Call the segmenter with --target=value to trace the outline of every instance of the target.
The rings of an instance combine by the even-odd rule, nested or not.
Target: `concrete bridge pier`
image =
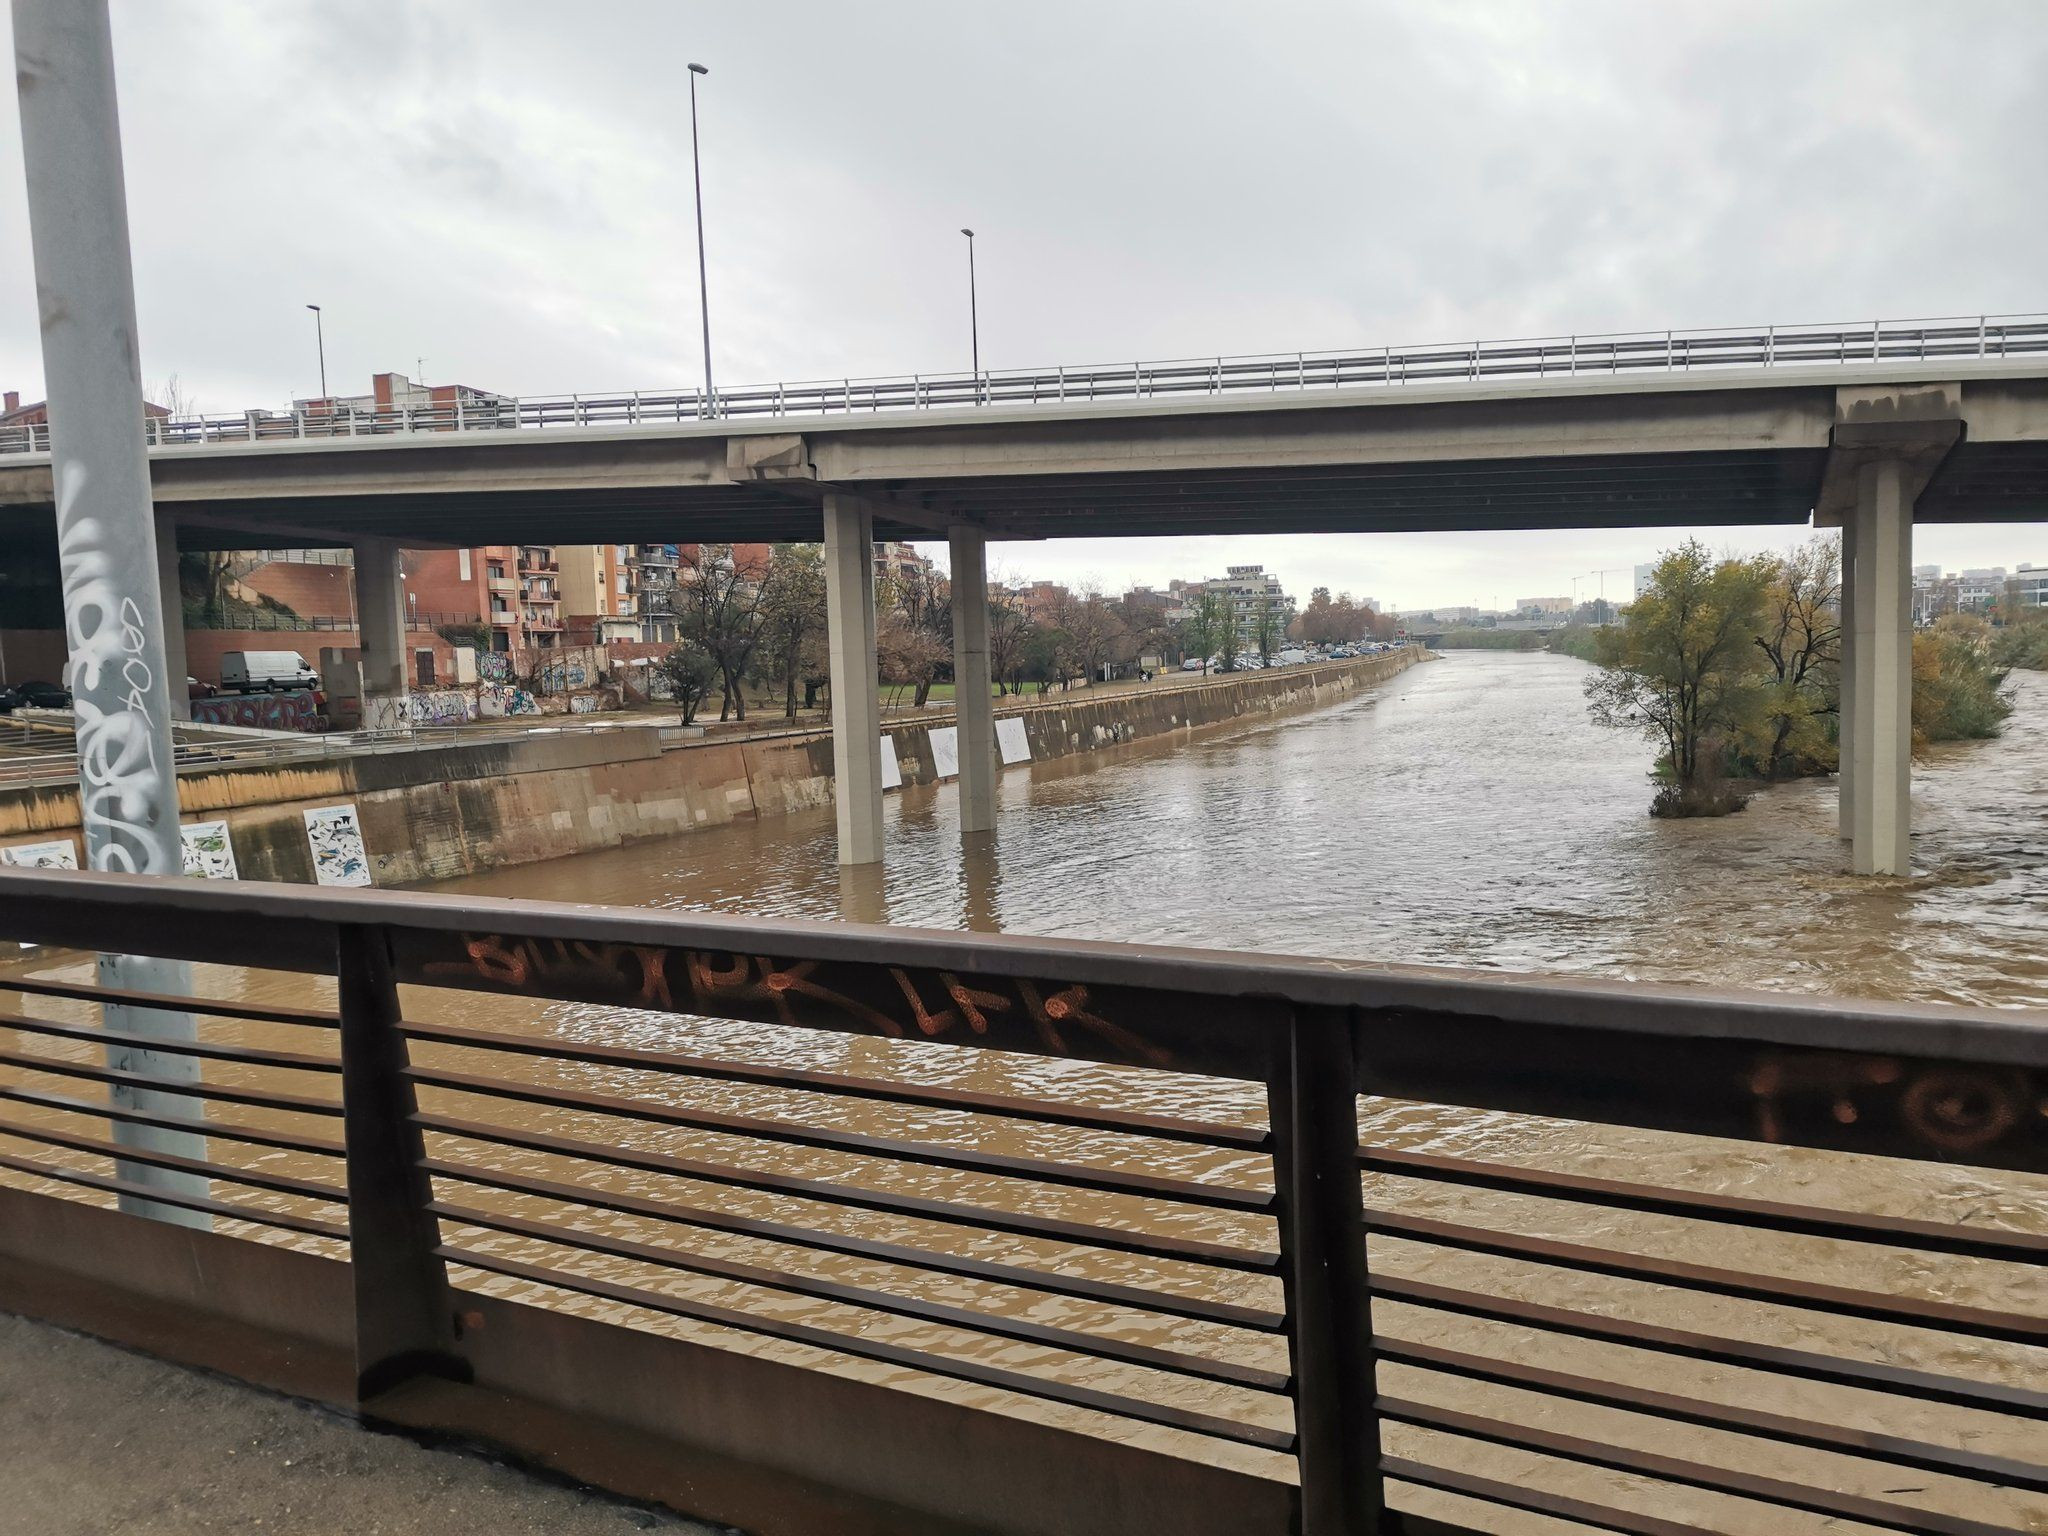
[[[841,865],[879,864],[883,858],[883,809],[872,514],[864,499],[828,492],[823,499],[824,546],[838,861]]]
[[[190,691],[186,681],[190,673],[183,616],[183,602],[180,578],[175,519],[158,514],[156,518],[156,547],[160,604],[163,619],[165,670],[170,718],[174,721],[191,721]]]
[[[360,641],[360,663],[362,687],[362,724],[367,728],[389,729],[409,723],[405,703],[408,691],[405,617],[399,549],[395,541],[368,538],[353,545],[353,574]]]
[[[972,525],[956,524],[949,529],[951,592],[961,828],[963,835],[987,832],[994,828],[996,811],[996,759],[990,664],[985,531]]]
[[[1845,637],[1843,679],[1843,762],[1848,769],[1840,792],[1851,841],[1851,866],[1854,873],[1905,876],[1911,873],[1910,818],[1911,690],[1911,555],[1912,509],[1905,464],[1894,457],[1861,464],[1857,473],[1857,505],[1845,524]]]
[[[1911,875],[1910,808],[1912,657],[1911,598],[1912,533],[1916,501],[1946,458],[1962,440],[1961,388],[1954,383],[1845,387],[1837,390],[1836,418],[1815,513],[1816,526],[1839,526],[1842,537],[1842,660],[1839,716],[1839,833],[1850,845],[1850,868],[1859,875]]]

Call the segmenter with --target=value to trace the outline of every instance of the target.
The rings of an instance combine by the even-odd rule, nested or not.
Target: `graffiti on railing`
[[[1080,983],[973,975],[949,970],[782,959],[767,955],[649,944],[597,943],[492,934],[394,933],[405,977],[426,984],[546,996],[667,1012],[696,1013],[798,1027],[851,1031],[886,1038],[951,1039],[997,1049],[1252,1077],[1264,1071],[1263,1041],[1242,1028],[1255,1003],[1216,1008],[1213,1020],[1166,1009],[1161,1000]]]
[[[2048,1121],[2048,1090],[2020,1069],[1959,1064],[1924,1063],[1878,1054],[1772,1052],[1757,1061],[1748,1083],[1756,1106],[1758,1139],[1771,1143],[1809,1139],[1799,1122],[1825,1119],[1842,1126],[1891,1124],[1932,1156],[1948,1157],[1979,1153],[2003,1141],[2024,1124]]]
[[[312,732],[320,729],[322,723],[316,694],[305,690],[296,691],[243,695],[224,695],[191,701],[191,711],[193,723],[286,731]]]

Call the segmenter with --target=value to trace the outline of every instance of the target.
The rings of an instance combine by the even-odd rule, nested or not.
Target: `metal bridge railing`
[[[2013,315],[1577,335],[1028,369],[800,381],[737,387],[707,398],[701,390],[644,391],[482,399],[365,409],[343,405],[150,420],[144,426],[151,446],[177,447],[456,432],[661,426],[705,419],[835,415],[988,406],[1011,407],[1355,388],[1670,372],[2048,356],[2048,314]],[[46,425],[0,427],[0,453],[48,451]]]
[[[1579,1529],[1633,1533],[1868,1528],[1949,1536],[2032,1530],[2048,1515],[2045,1155],[2048,1023],[2038,1016],[1573,984],[1219,953],[288,887],[0,871],[0,936],[336,978],[289,1008],[233,996],[129,997],[82,978],[0,973],[0,1210],[33,1236],[13,1249],[0,1219],[0,1280],[118,1246],[143,1294],[203,1263],[216,1309],[271,1294],[250,1277],[278,1241],[347,1262],[353,1288],[336,1319],[365,1409],[428,1428],[477,1424],[475,1402],[416,1393],[380,1408],[398,1382],[454,1382],[765,1461],[909,1507],[999,1510],[1005,1532],[1474,1532],[1515,1510]],[[207,1215],[219,1229],[158,1278],[141,1217],[63,1214],[127,1195]],[[113,1002],[192,1009],[202,1024],[188,1047],[106,1029],[92,1011]],[[103,1066],[92,1050],[141,1047],[200,1059],[199,1083]],[[198,1151],[139,1151],[96,1132],[105,1124],[203,1133]],[[1928,1161],[1957,1165],[1946,1199],[1899,1208],[1902,1169],[1928,1187]],[[1532,1156],[1470,1150],[1478,1129],[1527,1122]],[[183,1192],[136,1185],[138,1167],[193,1177]],[[175,1095],[187,1108],[134,1107],[135,1089]],[[517,1413],[491,1431],[519,1447]]]

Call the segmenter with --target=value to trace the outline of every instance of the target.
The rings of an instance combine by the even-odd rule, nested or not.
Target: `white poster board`
[[[1009,716],[996,721],[996,737],[1002,763],[1006,766],[1031,760],[1032,755],[1025,724],[1021,717]]]
[[[226,821],[222,820],[181,824],[180,833],[183,875],[194,878],[235,880],[240,877]]]
[[[0,864],[22,868],[75,870],[79,868],[74,845],[67,839],[57,840],[0,848]]]
[[[351,804],[304,811],[316,883],[327,886],[368,886],[372,883],[355,805]]]
[[[885,734],[880,739],[880,770],[882,787],[885,791],[902,787],[901,768],[893,738]]]
[[[935,764],[936,775],[941,780],[959,775],[957,727],[941,727],[930,729],[929,738]]]

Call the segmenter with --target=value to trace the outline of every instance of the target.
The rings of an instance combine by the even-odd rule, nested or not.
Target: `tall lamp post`
[[[704,405],[699,414],[715,414],[708,309],[708,277],[706,265],[697,115],[696,78],[708,75],[707,66],[689,62],[693,176],[695,191],[696,226],[700,273],[700,307],[702,326],[705,390]]]
[[[321,305],[308,303],[306,307],[314,313],[316,322],[316,345],[318,350],[320,389],[322,398],[327,399],[327,385],[324,360],[324,329]]]
[[[977,400],[981,400],[982,394],[978,352],[978,304],[976,292],[974,249],[974,230],[962,227],[961,233],[967,238],[968,245],[970,288],[970,329],[973,367]]]

